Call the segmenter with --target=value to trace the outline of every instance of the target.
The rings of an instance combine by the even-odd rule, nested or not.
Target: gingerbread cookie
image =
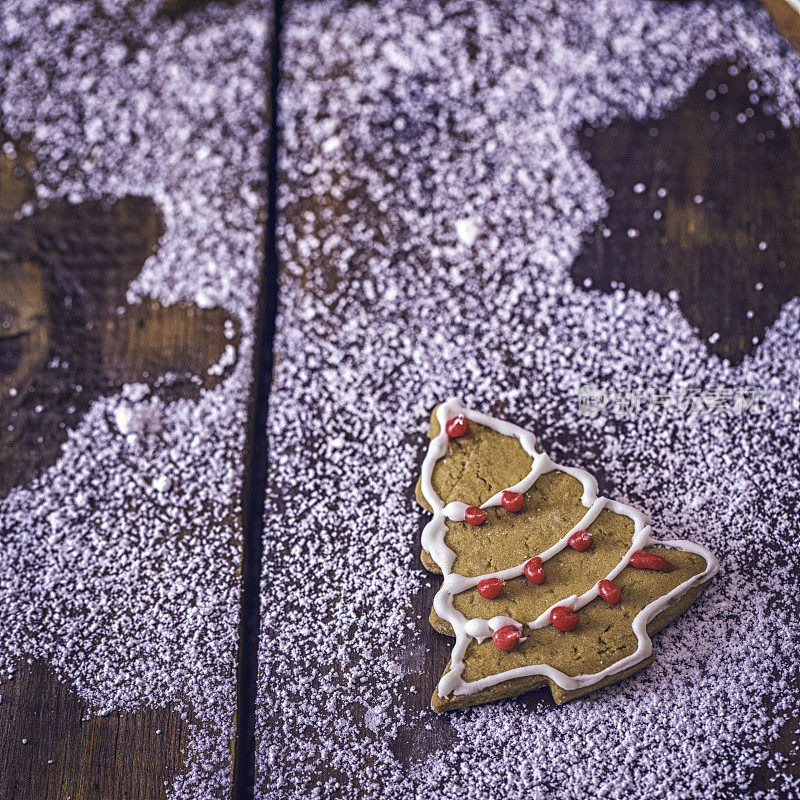
[[[417,500],[434,515],[421,534],[425,567],[444,576],[429,619],[437,631],[456,638],[451,657],[432,699],[433,710],[442,711],[514,696],[548,683],[556,703],[565,702],[628,676],[653,661],[651,635],[685,611],[719,568],[715,556],[703,547],[684,540],[654,541],[647,516],[629,506],[597,495],[597,480],[584,470],[557,465],[541,451],[534,435],[517,426],[466,408],[455,398],[434,408],[429,435],[431,440],[417,487]]]

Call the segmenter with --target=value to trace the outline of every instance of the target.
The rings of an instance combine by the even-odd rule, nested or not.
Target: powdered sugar
[[[737,369],[708,354],[671,299],[619,289],[610,296],[574,286],[568,273],[584,232],[603,219],[605,189],[577,152],[574,132],[583,123],[659,113],[678,101],[705,67],[722,57],[747,61],[774,97],[773,110],[785,124],[800,124],[799,61],[756,6],[611,0],[598,3],[388,3],[377,6],[298,3],[292,7],[286,31],[283,90],[282,301],[270,426],[271,472],[267,501],[260,699],[259,796],[376,797],[716,797],[748,790],[761,797],[797,796],[796,766],[786,762],[797,711],[797,619],[792,603],[798,477],[791,467],[798,454],[800,301],[792,299],[752,355]],[[697,605],[655,640],[656,663],[640,675],[561,709],[537,697],[435,717],[427,703],[445,663],[426,659],[426,646],[438,637],[414,608],[427,609],[438,578],[428,578],[415,561],[423,518],[412,498],[429,410],[449,394],[535,431],[555,459],[601,473],[601,490],[648,511],[657,537],[679,536],[706,544],[721,557],[722,571]],[[675,418],[650,405],[635,416],[579,413],[578,388],[590,382],[605,391],[735,387],[763,389],[760,410],[736,415],[713,411]],[[457,237],[456,224],[479,218],[482,232],[469,249]]]
[[[169,791],[172,798],[221,798],[230,789],[241,548],[237,518],[243,470],[242,456],[249,392],[253,310],[260,257],[263,119],[268,90],[266,54],[270,10],[266,2],[243,3],[234,9],[214,6],[172,22],[158,14],[159,3],[72,2],[68,4],[9,0],[0,4],[3,128],[12,136],[29,133],[40,165],[36,178],[40,204],[67,194],[72,202],[103,196],[150,195],[165,217],[166,232],[129,294],[132,300],[149,293],[167,304],[185,298],[205,307],[221,305],[240,321],[244,337],[222,356],[220,373],[236,359],[232,375],[215,390],[201,392],[200,400],[168,403],[142,386],[125,386],[120,397],[98,400],[65,445],[61,461],[30,487],[17,489],[0,502],[0,600],[2,606],[0,668],[5,673],[20,657],[42,657],[99,712],[169,704],[198,721],[189,737],[188,770]]]

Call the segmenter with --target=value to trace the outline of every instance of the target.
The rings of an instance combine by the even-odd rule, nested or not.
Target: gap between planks
[[[245,450],[249,457],[243,488],[243,554],[236,717],[232,797],[236,800],[251,800],[254,796],[256,741],[255,733],[260,619],[260,589],[263,547],[262,540],[268,457],[267,421],[274,363],[273,346],[278,308],[279,267],[277,254],[278,106],[283,8],[282,0],[273,0],[273,8],[270,43],[269,135],[265,154],[267,181],[267,211],[262,272],[260,284],[253,370],[254,378],[252,402],[248,423],[248,445]]]

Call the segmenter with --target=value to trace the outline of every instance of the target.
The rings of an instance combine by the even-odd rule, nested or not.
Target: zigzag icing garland
[[[423,530],[422,545],[442,571],[444,580],[434,599],[434,611],[452,626],[456,639],[452,650],[450,668],[437,685],[439,697],[473,694],[507,680],[534,675],[544,675],[566,690],[575,690],[603,680],[648,658],[652,652],[652,642],[646,631],[647,624],[674,600],[696,585],[709,579],[720,568],[716,557],[703,546],[684,540],[653,540],[648,517],[630,506],[598,495],[597,480],[585,470],[558,465],[537,448],[537,440],[533,434],[513,424],[467,408],[456,398],[451,398],[436,409],[440,432],[431,441],[422,466],[421,492],[433,511],[433,517]],[[453,597],[488,578],[511,579],[522,575],[525,562],[509,569],[470,578],[451,571],[456,555],[445,543],[447,528],[445,520],[464,521],[464,513],[468,506],[461,502],[444,503],[432,488],[432,477],[436,462],[447,454],[449,438],[444,429],[447,421],[459,415],[504,435],[515,437],[532,460],[531,470],[525,478],[507,489],[521,494],[530,489],[539,477],[553,470],[561,471],[577,479],[583,487],[581,503],[587,510],[582,519],[551,547],[537,555],[545,562],[565,548],[571,535],[588,527],[604,509],[629,517],[635,524],[630,549],[604,579],[612,580],[624,569],[633,553],[649,545],[671,547],[695,553],[706,559],[706,569],[650,603],[637,614],[631,624],[639,645],[635,652],[599,672],[571,677],[545,663],[516,668],[468,683],[462,679],[465,652],[472,637],[479,643],[504,626],[512,625],[521,631],[524,624],[505,616],[469,620],[453,607]],[[598,582],[582,595],[568,596],[558,601],[526,625],[534,630],[550,625],[550,611],[556,606],[567,606],[576,611],[598,597]],[[500,506],[502,491],[492,496],[480,508]]]

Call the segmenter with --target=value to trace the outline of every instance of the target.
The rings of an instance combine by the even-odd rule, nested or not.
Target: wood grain
[[[209,374],[227,346],[239,347],[239,324],[222,309],[205,309],[186,302],[168,307],[150,298],[140,303],[127,303],[126,292],[147,258],[155,252],[165,229],[160,211],[150,198],[136,197],[73,204],[65,200],[34,209],[33,157],[25,139],[13,141],[13,156],[0,152],[0,498],[15,486],[25,485],[57,461],[62,443],[96,398],[118,392],[124,383],[141,382],[165,400],[197,397],[201,388],[210,388],[229,375],[232,365]],[[171,708],[141,708],[133,713],[98,716],[42,662],[20,665],[13,679],[0,682],[0,800],[154,800],[164,797],[173,777],[182,771],[192,718],[181,716]],[[235,508],[228,509],[232,536],[242,539],[241,521]]]
[[[179,17],[202,8],[210,3],[212,0],[162,0],[161,6],[163,15],[175,19]],[[237,0],[216,0],[220,3],[230,5],[234,4]]]
[[[63,800],[154,800],[165,796],[166,784],[181,770],[188,741],[190,719],[185,719],[170,708],[146,709],[127,714],[92,715],[87,705],[66,685],[57,681],[48,667],[40,662],[22,664],[11,680],[0,681],[0,762],[3,766],[0,776],[0,800],[17,800],[21,798],[59,798]]]
[[[795,257],[800,250],[800,222],[789,210],[800,205],[800,129],[785,129],[778,120],[763,110],[770,97],[759,94],[759,83],[751,72],[730,63],[715,64],[696,83],[680,106],[659,119],[639,121],[624,118],[599,131],[587,126],[580,132],[580,145],[608,191],[609,213],[586,239],[571,271],[576,285],[611,292],[622,287],[674,297],[684,315],[711,352],[736,364],[753,351],[788,300],[800,294],[800,268]]]
[[[35,477],[57,460],[62,442],[96,398],[119,391],[123,383],[144,382],[168,399],[197,396],[201,387],[210,388],[229,374],[229,368],[213,376],[208,371],[219,359],[228,344],[238,345],[238,325],[231,319],[228,336],[224,327],[229,316],[223,309],[201,309],[189,303],[166,307],[151,299],[138,304],[125,301],[128,287],[157,248],[164,229],[160,211],[148,197],[128,197],[113,201],[93,201],[74,204],[61,200],[21,217],[16,212],[33,204],[32,159],[25,141],[13,142],[15,156],[0,155],[0,450],[0,496]]]

